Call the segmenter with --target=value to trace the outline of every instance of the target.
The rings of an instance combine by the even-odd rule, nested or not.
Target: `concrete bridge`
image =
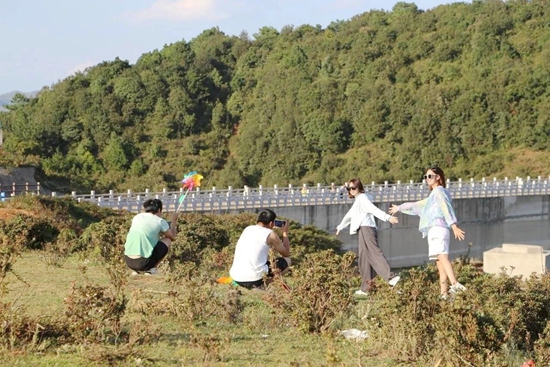
[[[524,178],[489,180],[448,181],[447,186],[453,198],[453,203],[460,225],[466,232],[466,240],[461,242],[451,240],[451,256],[455,257],[469,253],[471,257],[482,258],[483,251],[508,243],[524,243],[541,244],[550,250],[550,177]],[[225,213],[254,212],[263,207],[273,208],[279,216],[295,220],[305,225],[313,225],[333,233],[337,225],[354,202],[335,185],[323,186],[319,184],[314,186],[265,187],[234,189],[197,189],[188,193],[180,209],[182,212]],[[387,223],[379,222],[379,242],[392,267],[404,267],[425,264],[427,260],[427,243],[418,230],[418,217],[399,214],[400,224],[391,226]],[[141,204],[148,198],[162,199],[167,212],[176,210],[180,196],[184,194],[183,190],[154,192],[146,191],[134,192],[97,194],[93,192],[83,195],[71,194],[75,200],[92,202],[100,206],[135,212],[141,211]],[[374,202],[386,213],[390,204],[423,199],[430,195],[425,182],[391,183],[380,184],[373,183],[364,187],[374,198]],[[357,236],[351,236],[346,232],[339,235],[346,249],[356,250]]]

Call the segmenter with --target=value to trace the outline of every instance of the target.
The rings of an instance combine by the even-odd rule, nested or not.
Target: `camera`
[[[277,220],[276,218],[274,221],[274,227],[281,228],[286,225],[286,221],[282,220]]]

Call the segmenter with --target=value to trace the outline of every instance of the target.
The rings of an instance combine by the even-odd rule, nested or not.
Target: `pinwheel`
[[[184,176],[183,180],[181,181],[182,183],[182,189],[186,189],[185,193],[180,196],[178,200],[179,204],[177,210],[178,212],[180,208],[186,197],[186,196],[190,190],[192,190],[197,187],[200,187],[203,176],[194,171],[192,171]]]

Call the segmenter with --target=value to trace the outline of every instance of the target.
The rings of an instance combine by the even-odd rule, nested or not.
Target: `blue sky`
[[[286,25],[319,24],[325,28],[331,21],[349,19],[356,15],[372,9],[391,10],[397,1],[367,0],[92,0],[0,0],[0,32],[2,39],[0,50],[0,95],[14,90],[30,92],[53,84],[77,71],[106,60],[113,60],[116,56],[134,63],[141,54],[183,39],[189,41],[206,29],[217,26],[227,35],[237,35],[245,29],[251,36],[264,26],[272,26],[279,30]],[[415,2],[420,9],[427,10],[441,4],[454,2],[450,0],[420,0]]]

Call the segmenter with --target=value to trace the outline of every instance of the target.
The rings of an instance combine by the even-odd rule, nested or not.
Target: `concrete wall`
[[[470,257],[481,259],[485,250],[500,246],[504,243],[530,243],[543,245],[545,250],[550,250],[550,196],[546,195],[493,198],[459,199],[452,201],[461,228],[467,232],[465,241],[451,240],[451,258],[467,254],[470,249]],[[400,224],[390,227],[389,223],[379,222],[379,244],[386,255],[392,267],[405,267],[425,264],[427,260],[427,242],[418,230],[418,217],[398,213]],[[311,224],[332,233],[352,204],[352,200],[347,204],[275,208],[277,215],[296,220],[303,224]],[[345,248],[353,251],[357,251],[357,236],[349,236],[349,226],[339,237]],[[388,212],[389,204],[378,205],[383,211]]]

